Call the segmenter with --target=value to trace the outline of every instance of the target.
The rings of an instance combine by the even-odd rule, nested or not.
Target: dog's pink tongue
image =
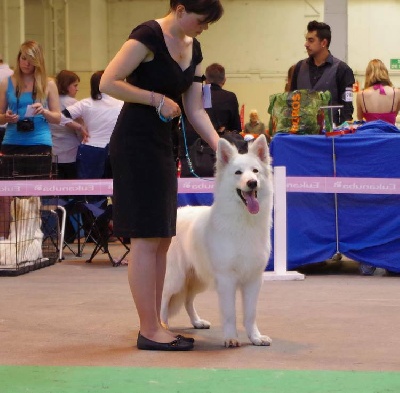
[[[256,199],[254,190],[249,192],[242,193],[245,195],[243,195],[246,201],[248,211],[252,214],[257,214],[259,211],[259,204],[257,198]]]

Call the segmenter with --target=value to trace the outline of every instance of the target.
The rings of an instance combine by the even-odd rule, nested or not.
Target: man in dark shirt
[[[211,96],[212,108],[205,108],[215,129],[221,136],[225,137],[229,140],[235,142],[231,137],[229,131],[234,131],[240,142],[243,138],[238,136],[241,131],[241,124],[239,112],[239,104],[236,94],[223,88],[226,81],[225,68],[221,65],[217,63],[213,63],[206,68],[205,73],[205,82],[211,85]],[[181,173],[181,177],[190,177],[191,175],[187,166],[186,157],[185,141],[181,133],[179,139],[179,156],[182,168]],[[199,136],[191,124],[187,120],[184,116],[184,129],[187,148],[193,145]]]
[[[353,110],[353,100],[352,87],[355,82],[353,71],[347,64],[336,58],[330,53],[329,48],[331,40],[331,31],[330,26],[322,22],[312,21],[308,23],[305,46],[309,57],[297,63],[293,74],[290,90],[307,89],[318,91],[330,91],[331,95],[331,105],[343,105],[342,110],[335,109],[332,111],[333,115],[333,121],[337,126],[346,121],[352,120]]]
[[[226,131],[232,131],[241,132],[241,126],[238,101],[235,93],[222,89],[226,81],[224,66],[214,63],[207,67],[205,71],[206,83],[211,84],[211,92],[212,108],[207,108],[206,110],[217,132],[222,133]]]

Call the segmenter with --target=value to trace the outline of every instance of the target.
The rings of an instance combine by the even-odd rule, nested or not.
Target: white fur
[[[24,266],[33,265],[38,259],[42,258],[42,244],[43,234],[40,228],[41,224],[40,213],[40,197],[20,198],[16,197],[11,200],[11,213],[12,219],[10,225],[10,234],[8,239],[0,240],[0,269],[15,269],[18,264],[24,263]]]
[[[161,311],[161,318],[164,324],[168,325],[168,317],[176,313],[183,303],[195,328],[210,328],[210,323],[198,316],[193,303],[196,294],[204,290],[211,284],[215,284],[218,293],[224,333],[225,347],[240,346],[236,325],[235,297],[237,288],[241,290],[243,303],[244,317],[243,323],[250,341],[255,345],[269,345],[271,341],[269,337],[261,335],[256,324],[256,306],[262,281],[262,275],[268,261],[271,249],[270,235],[272,219],[273,193],[272,174],[268,147],[264,136],[259,136],[249,147],[249,152],[243,155],[238,153],[235,147],[231,145],[224,139],[220,139],[218,147],[214,193],[214,202],[212,206],[185,207],[178,209],[177,236],[173,238],[167,257],[167,267]],[[249,181],[256,185],[260,211],[256,214],[251,214],[235,190],[249,191]]]

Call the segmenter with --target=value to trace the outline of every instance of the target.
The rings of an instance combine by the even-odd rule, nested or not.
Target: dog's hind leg
[[[169,328],[168,321],[169,307],[170,297],[165,295],[165,293],[163,293],[163,297],[162,297],[160,314],[161,324],[165,329],[168,329]]]
[[[204,291],[208,287],[195,278],[191,278],[188,283],[186,293],[185,306],[186,310],[190,318],[192,325],[197,329],[209,329],[212,324],[208,321],[200,318],[195,308],[194,303],[195,296],[199,293]]]
[[[244,325],[248,336],[250,340],[254,345],[261,346],[269,346],[272,340],[268,336],[262,335],[258,329],[256,322],[256,311],[257,303],[262,281],[261,282],[262,278],[258,279],[252,280],[246,283],[242,284],[243,314],[244,312],[243,321]]]

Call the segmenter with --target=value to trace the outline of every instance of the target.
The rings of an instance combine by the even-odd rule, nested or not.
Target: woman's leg
[[[160,318],[161,304],[162,296],[164,284],[166,269],[166,260],[167,252],[171,243],[171,238],[164,238],[160,239],[160,243],[157,254],[157,271],[156,294],[156,307],[158,319],[161,326],[161,316]]]
[[[128,276],[131,292],[136,306],[140,321],[140,334],[153,341],[160,342],[171,342],[171,333],[162,328],[160,321],[160,307],[166,267],[166,253],[169,247],[170,239],[151,238],[152,239],[131,239],[130,262],[128,266]]]

